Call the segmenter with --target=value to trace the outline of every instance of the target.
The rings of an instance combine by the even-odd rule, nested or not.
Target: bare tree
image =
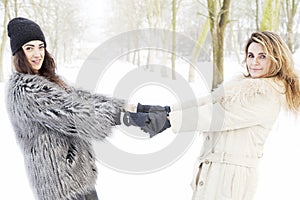
[[[177,0],[172,0],[172,32],[173,30],[172,35],[172,55],[171,59],[172,67],[172,79],[176,79],[175,66],[176,54],[175,56],[176,48],[176,30],[177,22],[176,24],[177,12]]]
[[[157,28],[161,29],[164,28],[163,19],[163,12],[166,6],[166,4],[167,2],[163,0],[148,0],[147,2],[146,13],[146,17],[148,24],[150,28]],[[151,59],[151,51],[153,51],[149,49],[148,52],[146,64],[147,68],[150,68],[152,71],[151,66],[149,66]],[[161,70],[162,76],[167,76],[167,73],[164,67]],[[161,35],[162,43],[165,40],[164,35]],[[160,52],[156,52],[157,54]],[[163,60],[164,62],[164,57]]]
[[[207,0],[209,17],[210,23],[210,31],[212,39],[213,53],[213,78],[212,89],[216,88],[218,85],[222,83],[224,78],[223,75],[224,50],[224,40],[225,30],[228,23],[228,19],[230,4],[230,0],[225,0],[221,1],[217,0]]]
[[[6,26],[8,19],[9,8],[8,5],[8,0],[2,0],[4,12],[3,21],[3,25],[2,37],[0,45],[0,82],[2,82],[4,78],[3,72],[3,68],[4,64],[3,65],[4,48],[6,43],[7,37],[7,31]]]
[[[204,24],[201,28],[202,28],[197,40],[197,41],[194,47],[192,54],[192,63],[197,63],[196,62],[197,60],[201,51],[200,51],[207,37],[207,35],[209,31],[209,20],[208,17]],[[191,66],[193,65],[191,64],[189,68],[189,82],[191,82],[195,81],[195,66]]]
[[[14,0],[14,7],[13,5],[14,11],[14,16],[18,16],[18,5],[17,0]]]
[[[270,0],[266,0],[264,6],[263,16],[261,21],[260,28],[261,31],[267,30],[271,31],[275,31],[278,30],[279,22],[280,6],[281,0],[275,0],[277,1]]]
[[[177,20],[177,16],[178,10],[180,6],[180,4],[182,0],[176,1],[178,0],[172,0],[172,54],[171,58],[172,68],[172,79],[176,79],[175,67],[176,55],[175,56],[176,48],[176,42]]]
[[[256,29],[259,30],[259,0],[255,0],[255,7],[256,5],[255,9],[256,7],[255,12],[255,17],[256,21],[255,19],[256,25]]]
[[[140,1],[133,0],[123,1],[113,0],[112,3],[112,8],[115,12],[109,22],[108,31],[116,34],[117,33],[121,32],[134,30],[142,28],[143,22],[147,22],[148,24],[152,24],[151,15],[149,11],[148,12],[149,1]],[[139,66],[141,65],[140,51],[136,49],[133,53],[132,59],[131,54],[127,53],[127,60]],[[132,46],[139,47],[139,38],[134,41],[128,40],[128,48]],[[151,7],[149,9],[153,9]]]
[[[295,43],[296,37],[296,35],[294,29],[294,24],[296,14],[298,10],[298,7],[300,0],[285,0],[284,9],[285,7],[287,21],[286,30],[287,40],[287,44],[289,48],[292,52],[295,52],[295,48],[297,45],[296,41]]]

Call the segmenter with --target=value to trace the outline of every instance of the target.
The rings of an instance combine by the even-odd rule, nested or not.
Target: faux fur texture
[[[268,96],[272,93],[276,92],[279,94],[284,94],[285,92],[284,85],[278,81],[276,83],[275,78],[259,78],[255,79],[246,77],[242,74],[237,75],[231,80],[221,85],[217,88],[210,94],[206,96],[193,100],[182,102],[179,104],[174,104],[171,109],[172,111],[179,110],[192,107],[196,105],[199,106],[220,102],[224,106],[229,106],[236,103],[246,104],[253,99],[258,96]]]
[[[212,94],[213,98],[213,102],[220,102],[228,106],[237,103],[245,104],[253,99],[258,96],[271,96],[270,92],[271,93],[278,92],[278,94],[284,94],[284,88],[283,84],[275,81],[275,78],[247,78],[243,75],[238,75],[218,89]]]
[[[124,101],[96,94],[92,94],[86,91],[71,88],[67,91],[57,85],[38,75],[28,75],[15,72],[9,79],[7,87],[7,110],[16,135],[17,140],[24,154],[24,159],[30,181],[37,198],[41,200],[70,200],[93,189],[97,178],[97,172],[94,153],[91,144],[91,139],[102,139],[109,135],[111,131],[111,127],[115,125],[115,120],[121,112]]]

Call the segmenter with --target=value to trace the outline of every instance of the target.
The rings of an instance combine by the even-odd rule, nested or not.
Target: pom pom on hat
[[[10,38],[10,42],[11,50],[13,55],[26,43],[33,40],[39,40],[43,42],[46,48],[46,43],[44,35],[39,25],[32,21],[28,19],[20,17],[18,17],[13,19],[8,23],[7,27],[8,35]]]

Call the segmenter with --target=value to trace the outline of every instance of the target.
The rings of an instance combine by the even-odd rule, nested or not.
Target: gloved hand
[[[154,113],[144,113],[140,112],[136,113],[128,112],[127,110],[124,115],[123,120],[124,124],[128,126],[132,126],[131,125],[139,127],[145,132],[149,134],[151,138],[159,133],[160,133],[171,126],[169,120],[167,119],[167,115],[166,111],[162,111]]]
[[[168,115],[169,112],[170,114],[171,108],[170,110],[170,106],[166,106],[162,107],[164,106],[154,105],[143,105],[139,103],[138,102],[137,108],[137,112],[149,113],[152,112],[154,113],[162,111],[162,112],[166,111]]]
[[[137,113],[129,112],[125,112],[123,119],[124,124],[128,126],[132,125],[140,127],[143,131],[149,134],[151,138],[159,133],[163,132],[167,128],[171,127],[170,121],[167,118],[168,114],[170,111],[170,107],[168,106],[163,107],[161,106],[157,106],[143,105],[139,103],[137,107]]]

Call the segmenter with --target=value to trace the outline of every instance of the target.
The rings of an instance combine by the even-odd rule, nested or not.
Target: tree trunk
[[[260,27],[260,31],[261,31],[270,30],[268,31],[272,30],[273,25],[272,24],[272,1],[274,0],[265,0],[264,9],[262,18]]]
[[[172,79],[175,80],[176,78],[175,68],[176,54],[175,56],[176,48],[176,19],[177,11],[176,4],[176,0],[172,0],[172,53],[171,51],[172,55],[171,57],[172,71]]]
[[[281,1],[283,0],[276,0],[275,3],[274,13],[273,18],[273,23],[274,29],[272,30],[277,31],[279,30],[280,20],[280,15]]]
[[[14,0],[14,12],[16,18],[18,15],[18,7],[17,0]]]
[[[295,48],[294,43],[295,43],[294,38],[294,34],[293,30],[294,24],[294,19],[298,8],[299,0],[296,1],[292,0],[292,4],[290,6],[290,0],[286,0],[285,5],[286,5],[287,21],[287,31],[286,29],[287,35],[287,44],[289,48],[293,53],[295,52]]]
[[[192,55],[192,63],[196,63],[200,53],[201,48],[207,37],[207,36],[209,29],[209,19],[207,19],[202,27],[202,29],[197,41],[196,45],[194,47]],[[195,69],[193,65],[191,64],[189,68],[189,82],[191,82],[195,81]]]
[[[255,13],[255,17],[256,21],[255,19],[256,25],[256,30],[259,30],[259,0],[257,0],[255,1],[256,5],[255,3],[256,7]]]
[[[0,48],[0,82],[3,82],[4,80],[3,67],[4,65],[3,60],[4,54],[4,50],[7,38],[7,30],[6,26],[8,17],[8,0],[4,0],[3,2],[4,6],[4,15],[3,24],[4,24],[1,43]]]
[[[210,30],[212,38],[213,54],[213,78],[212,89],[214,89],[223,82],[224,77],[223,76],[223,72],[224,52],[224,36],[227,23],[228,25],[228,20],[230,4],[230,0],[223,0],[221,7],[219,12],[217,14],[217,8],[221,6],[218,4],[219,0],[207,0],[208,4],[208,8],[210,23]]]
[[[274,0],[266,0],[265,3],[264,8],[263,15],[260,28],[260,31],[274,31],[278,30],[279,25],[279,21],[280,9],[281,0],[276,0],[274,4],[276,5],[273,5]]]

